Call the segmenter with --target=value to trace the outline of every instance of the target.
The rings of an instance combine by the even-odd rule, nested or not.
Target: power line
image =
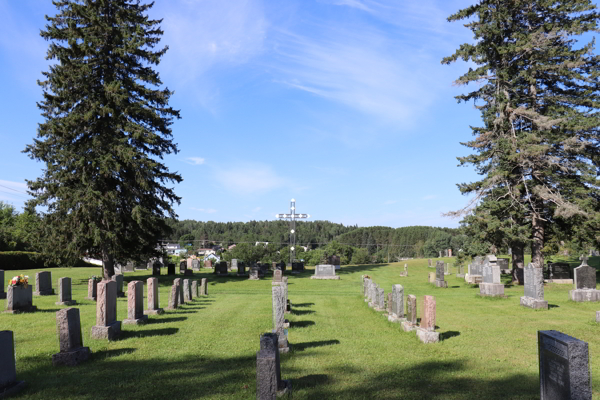
[[[27,195],[29,195],[28,193],[20,191],[10,187],[2,185],[0,185],[0,187],[2,187],[13,191]]]
[[[344,245],[357,246],[377,246],[400,247],[413,247],[416,245],[403,245],[395,244],[375,243],[371,244],[359,243],[342,243],[338,242],[338,244]],[[272,244],[276,244],[283,245],[290,244],[287,242],[281,242],[263,241],[258,240],[249,242],[237,241],[233,241],[233,244],[256,244],[256,242]],[[195,242],[230,242],[225,240],[203,239],[195,239],[193,240],[185,240],[184,243]],[[308,242],[307,245],[326,245],[332,242]],[[180,240],[168,240],[162,239],[158,241],[161,243],[178,243]]]

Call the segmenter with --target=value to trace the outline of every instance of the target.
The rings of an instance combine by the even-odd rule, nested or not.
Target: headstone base
[[[466,282],[472,284],[479,284],[483,282],[483,276],[481,275],[472,275],[466,274],[465,277]]]
[[[81,347],[68,352],[62,352],[52,355],[52,362],[54,366],[62,365],[71,366],[75,366],[89,359],[90,353],[89,347]]]
[[[401,324],[402,328],[405,332],[409,332],[413,331],[417,329],[416,325],[415,325],[408,321],[403,321]]]
[[[375,305],[374,310],[379,312],[386,311],[386,309],[381,307],[376,306]]]
[[[143,315],[142,318],[132,319],[125,319],[121,322],[124,324],[133,325],[141,325],[146,324],[148,320],[148,316],[147,315]]]
[[[116,339],[119,335],[121,331],[121,321],[117,321],[112,324],[107,326],[92,326],[91,331],[91,339],[103,339],[112,340]]]
[[[391,314],[387,317],[389,322],[400,323],[402,323],[406,321],[406,318],[395,316],[397,315]]]
[[[504,285],[502,284],[490,283],[479,283],[480,295],[481,296],[489,296],[491,297],[504,296]]]
[[[48,289],[50,290],[42,291],[35,291],[33,294],[36,296],[42,296],[55,295],[55,293],[54,289]]]
[[[260,279],[259,277],[250,275],[248,279],[249,280],[260,280]]]
[[[520,304],[523,306],[534,309],[548,309],[548,302],[544,300],[538,300],[532,297],[524,296],[523,295],[520,299]]]
[[[145,315],[159,315],[164,313],[164,310],[161,308],[154,310],[145,310],[143,311]]]
[[[438,280],[436,279],[434,283],[434,284],[436,287],[447,288],[448,286],[446,281],[444,280]]]
[[[416,334],[420,341],[427,344],[428,343],[435,343],[439,342],[439,332],[431,331],[426,329],[420,328],[416,328]]]
[[[570,300],[577,302],[595,302],[600,301],[600,290],[592,289],[578,289],[569,291],[569,296]]]
[[[408,273],[406,272],[402,272],[398,275],[401,277],[407,277],[408,275]]]
[[[59,302],[55,302],[55,305],[69,306],[77,304],[75,300],[70,300],[72,301]]]
[[[0,399],[5,398],[17,393],[22,390],[23,390],[26,385],[25,381],[16,381],[3,388],[0,388]]]
[[[444,275],[447,276],[452,274],[449,272],[445,272]]]
[[[339,280],[340,278],[340,276],[321,276],[313,275],[312,274],[311,279],[328,280]]]
[[[544,280],[545,283],[565,284],[574,284],[573,279],[553,279],[549,280]]]
[[[8,310],[2,311],[5,313],[9,314],[13,314],[26,313],[33,312],[37,311],[37,306],[35,306],[31,305],[31,306],[22,307],[18,309]]]

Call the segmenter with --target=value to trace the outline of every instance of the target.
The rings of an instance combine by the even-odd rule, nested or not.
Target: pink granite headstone
[[[420,327],[423,329],[434,331],[435,330],[436,316],[436,305],[435,296],[424,296],[423,311]]]

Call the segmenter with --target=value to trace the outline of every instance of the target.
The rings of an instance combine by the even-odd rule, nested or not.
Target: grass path
[[[409,277],[398,277],[405,263],[343,267],[340,281],[310,280],[311,270],[299,276],[289,275],[289,298],[292,304],[289,333],[291,352],[281,357],[283,379],[292,379],[294,399],[539,399],[537,330],[555,329],[589,342],[592,379],[600,377],[600,326],[594,321],[599,304],[569,302],[568,295],[571,285],[546,285],[545,296],[551,306],[548,311],[535,311],[519,306],[519,297],[523,295],[523,287],[508,286],[505,299],[479,298],[478,291],[453,275],[447,277],[449,289],[436,288],[427,282],[427,261],[407,260]],[[55,317],[57,296],[33,297],[39,312],[19,315],[0,314],[0,330],[14,330],[18,378],[27,381],[27,388],[14,398],[21,399],[256,399],[256,357],[260,334],[271,329],[271,279],[252,281],[234,276],[218,278],[207,272],[196,273],[194,278],[208,277],[208,297],[198,299],[176,311],[150,317],[146,326],[124,326],[122,338],[114,342],[90,340],[90,329],[95,323],[95,302],[84,300],[87,293],[87,277],[98,273],[97,268],[51,269],[55,291],[58,277],[69,276],[73,282],[73,296],[78,302],[85,345],[91,347],[92,359],[76,368],[52,367],[50,356],[58,351]],[[406,294],[417,295],[419,317],[424,294],[436,296],[438,330],[446,340],[424,346],[413,333],[407,333],[367,306],[363,299],[361,277],[368,274],[389,293],[393,284],[402,284]],[[160,304],[165,307],[173,277],[161,276],[160,281]],[[118,320],[126,318],[126,297],[118,299]],[[135,279],[145,280],[149,275],[144,271],[126,274],[125,283]],[[10,277],[20,271],[6,271],[5,287]],[[594,388],[594,399],[600,400],[599,385]],[[23,271],[34,281],[35,270]],[[591,264],[600,264],[600,258],[595,258]]]

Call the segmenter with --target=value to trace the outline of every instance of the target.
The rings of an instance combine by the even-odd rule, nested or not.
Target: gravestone
[[[6,293],[4,290],[4,281],[5,283],[4,276],[4,270],[0,270],[0,299],[6,299]]]
[[[32,312],[37,310],[37,307],[33,306],[32,301],[33,295],[32,286],[30,285],[25,286],[23,285],[14,286],[10,284],[7,288],[7,292],[6,307],[5,313],[9,313]]]
[[[340,280],[340,276],[335,276],[335,269],[334,265],[327,264],[315,265],[315,275],[311,275],[311,279],[336,280]]]
[[[198,297],[198,282],[195,280],[193,280],[191,284],[192,290],[191,288],[192,294],[192,299],[196,297]]]
[[[444,266],[444,275],[450,275],[450,268],[449,263],[445,263]]]
[[[183,292],[184,290],[182,285],[181,278],[177,278],[172,282],[179,288],[177,289],[178,295],[178,305],[180,306],[184,304],[184,294]]]
[[[192,289],[191,288],[191,284],[189,279],[184,279],[183,282],[183,292],[184,300],[182,300],[186,303],[191,301],[192,299],[191,293]]]
[[[278,347],[280,353],[287,353],[289,349],[287,337],[287,331],[284,327],[285,321],[285,311],[286,307],[285,300],[284,288],[280,286],[272,286],[272,301],[273,323],[273,333],[277,334],[278,338]]]
[[[378,288],[377,291],[377,302],[375,308],[376,311],[385,311],[385,296],[384,289],[382,288]]]
[[[202,278],[201,281],[201,285],[200,289],[202,297],[203,296],[207,296],[207,278]]]
[[[147,279],[147,309],[143,311],[145,315],[154,315],[163,313],[163,309],[159,307],[159,292],[158,279],[155,277],[151,277]]]
[[[35,278],[36,284],[36,290],[33,295],[39,296],[54,295],[55,293],[52,287],[51,278],[51,273],[48,271],[41,271],[37,273]]]
[[[406,320],[404,317],[404,291],[403,286],[399,284],[392,285],[391,302],[391,310],[388,319],[391,322],[401,322]]]
[[[447,264],[446,264],[441,261],[437,261],[436,266],[436,276],[435,281],[434,283],[436,287],[447,288],[447,283],[445,280],[445,271]]]
[[[88,280],[88,296],[84,299],[96,301],[97,299],[97,288],[98,282],[101,280],[94,278],[92,278]]]
[[[76,304],[76,301],[72,299],[71,282],[71,278],[63,277],[64,278],[59,278],[58,283],[58,292],[59,290],[58,298],[58,302],[54,303],[57,305],[67,305],[67,306]]]
[[[434,272],[429,272],[428,275],[428,282],[434,284],[436,280],[436,273]]]
[[[377,291],[378,285],[373,281],[370,282],[369,293],[369,301],[368,305],[372,308],[375,307],[376,303]]]
[[[369,278],[363,277],[363,296],[365,297],[365,301],[368,301],[368,291],[370,280]]]
[[[388,293],[387,295],[386,306],[386,312],[385,316],[388,316],[388,319],[391,315],[392,311],[392,298],[393,294],[392,293]]]
[[[4,330],[0,332],[0,396],[7,397],[20,391],[25,387],[25,381],[17,381],[15,352],[13,331]]]
[[[240,261],[236,260],[237,264],[237,276],[244,276],[248,275],[246,272],[245,263]]]
[[[134,263],[131,261],[130,261],[126,263],[126,265],[122,267],[122,271],[125,272],[134,272]]]
[[[167,266],[167,274],[170,275],[175,275],[175,269],[176,265],[173,263],[168,263]]]
[[[497,263],[501,271],[501,273],[507,274],[510,273],[509,268],[509,259],[505,258],[497,258]]]
[[[218,263],[217,263],[215,267],[214,273],[218,275],[226,276],[228,275],[227,264],[227,263],[223,261]]]
[[[554,330],[538,331],[538,343],[540,388],[541,400],[592,400],[592,393],[591,377],[589,369],[589,362],[588,343]]]
[[[404,271],[400,273],[400,276],[403,277],[407,277],[408,275],[408,269],[407,264],[404,264]]]
[[[257,400],[273,400],[286,394],[289,396],[291,392],[291,385],[290,381],[282,380],[281,378],[279,352],[278,349],[278,336],[274,333],[263,333],[260,337],[260,349],[257,353]]]
[[[80,320],[80,313],[78,308],[68,308],[57,311],[56,315],[56,319],[59,342],[59,353],[52,355],[52,362],[54,366],[60,365],[75,366],[89,359],[90,351],[88,347],[84,347],[83,343]]]
[[[534,263],[529,263],[524,270],[524,296],[520,298],[520,304],[523,306],[534,309],[548,309],[548,302],[544,300],[544,290],[543,269],[537,267]]]
[[[292,274],[298,274],[304,271],[304,263],[302,262],[295,261],[293,262],[292,263]]]
[[[484,261],[483,268],[483,282],[479,283],[480,295],[483,296],[488,296],[493,297],[504,296],[504,286],[500,280],[500,269],[498,265],[496,256],[492,255],[487,255]]]
[[[115,281],[104,280],[98,283],[97,292],[96,325],[91,328],[91,337],[94,339],[105,339],[112,340],[118,337],[121,330],[121,322],[116,320],[117,312],[117,285]]]
[[[179,304],[179,287],[178,285],[174,283],[171,288],[169,296],[168,306],[167,309],[170,310],[176,310]]]
[[[468,277],[466,276],[465,278],[467,282],[473,284],[477,284],[483,282],[483,261],[482,257],[477,256],[470,265],[470,269],[468,271]]]
[[[231,266],[232,270],[235,269],[239,271],[238,262],[238,260],[236,259],[232,259],[231,262]]]
[[[136,325],[145,324],[148,320],[148,316],[144,315],[143,308],[143,281],[132,281],[128,283],[128,317],[122,322],[125,324],[132,324]]]
[[[188,264],[187,260],[181,260],[179,266],[179,273],[185,275],[192,275],[193,273],[192,269],[190,268],[188,268]]]
[[[187,262],[186,269],[189,270],[193,270],[193,262],[194,258],[187,258],[186,261]]]
[[[124,276],[121,274],[116,274],[111,277],[111,281],[112,280],[116,282],[117,293],[117,297],[125,297],[124,290],[123,292]]]
[[[600,291],[596,289],[596,269],[587,265],[586,259],[580,266],[574,269],[574,290],[569,291],[569,296],[572,301],[581,302],[593,302],[600,301]]]
[[[192,270],[195,271],[199,271],[200,269],[200,261],[197,259],[192,259]]]
[[[212,259],[209,259],[204,261],[204,268],[213,268],[213,264]]]
[[[152,275],[156,276],[160,276],[161,274],[161,269],[163,266],[163,264],[158,261],[155,261],[152,265]]]
[[[422,315],[421,322],[419,326],[416,331],[416,334],[420,341],[424,343],[434,343],[439,342],[439,332],[435,332],[436,325],[436,301],[434,296],[428,296],[424,296],[423,309]]]
[[[569,284],[573,284],[573,270],[570,265],[566,263],[547,263],[546,277],[549,282],[556,283]]]
[[[259,280],[260,275],[259,274],[259,270],[258,266],[252,266],[251,268],[250,266],[249,280]]]
[[[416,296],[412,295],[407,295],[407,306],[406,321],[404,321],[400,324],[405,332],[416,330],[417,318],[417,309]]]
[[[430,259],[428,259],[428,267],[432,267],[432,260]]]
[[[465,278],[464,269],[464,265],[461,264],[457,266],[457,272],[456,277],[459,278]]]
[[[336,255],[333,255],[329,257],[329,261],[328,264],[334,265],[335,270],[340,270],[341,268],[341,262],[340,257]]]
[[[273,274],[273,278],[272,281],[274,284],[277,283],[282,282],[283,275],[282,270],[275,270]]]

